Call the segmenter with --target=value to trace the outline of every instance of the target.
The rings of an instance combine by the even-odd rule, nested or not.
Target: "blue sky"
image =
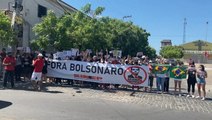
[[[121,19],[125,16],[133,16],[130,18],[123,19],[126,21],[132,21],[136,25],[140,26],[142,28],[147,30],[151,35],[149,38],[149,44],[159,52],[160,48],[160,41],[164,39],[171,39],[174,45],[178,45],[183,43],[183,29],[184,17],[187,21],[186,30],[186,42],[190,42],[196,40],[207,40],[208,42],[212,42],[212,0],[62,0],[65,2],[78,9],[82,9],[80,8],[88,3],[92,4],[92,9],[99,7],[97,6],[105,7],[105,11],[103,12],[102,16],[108,16],[114,18]],[[208,22],[208,24],[205,23]]]

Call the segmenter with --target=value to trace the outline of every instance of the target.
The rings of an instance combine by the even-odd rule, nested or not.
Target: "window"
[[[40,18],[47,15],[47,8],[43,6],[39,5],[38,6],[38,17],[40,17]]]

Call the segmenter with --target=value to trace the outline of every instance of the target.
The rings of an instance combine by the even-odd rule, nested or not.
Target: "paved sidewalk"
[[[97,90],[88,88],[84,88],[79,86],[71,87],[73,86],[57,86],[50,84],[46,84],[45,86],[45,90],[39,93],[64,93],[66,95],[87,97],[90,98],[99,98],[112,101],[119,102],[129,103],[145,105],[152,107],[165,109],[170,110],[184,111],[191,112],[199,112],[203,113],[210,114],[212,113],[212,91],[210,85],[211,82],[208,82],[207,89],[207,98],[204,102],[199,99],[186,98],[187,85],[186,80],[182,80],[183,95],[179,96],[171,94],[173,90],[174,83],[174,79],[170,79],[170,94],[157,94],[156,92],[150,93],[139,91],[133,91],[129,89],[128,90],[124,89],[120,89],[116,90],[117,89],[105,90]],[[22,83],[18,82],[20,83],[16,83],[17,88],[16,89],[11,91],[10,89],[2,90],[0,92],[3,93],[13,94],[13,91],[18,91],[26,93],[27,92],[33,92],[31,85],[29,82]],[[155,78],[154,81],[154,88],[156,88],[155,85]],[[1,86],[2,85],[2,81],[1,80],[0,85]],[[39,94],[37,91],[36,94]]]
[[[150,93],[139,91],[135,91],[123,89],[117,89],[119,90],[114,89],[108,90],[98,90],[76,86],[75,87],[67,86],[58,86],[50,85],[46,86],[44,91],[39,93],[60,93],[65,94],[69,96],[79,96],[90,98],[99,98],[112,101],[119,102],[138,104],[145,105],[152,107],[165,109],[170,110],[184,111],[191,112],[199,112],[203,113],[210,114],[212,113],[212,95],[211,91],[207,92],[207,100],[203,101],[199,99],[187,98],[186,95],[186,85],[184,80],[183,83],[183,93],[185,93],[181,96],[170,94],[157,94],[156,92]],[[20,91],[21,93],[22,89],[24,93],[29,92],[33,92],[32,88],[30,88],[30,84],[28,83],[19,83],[15,85],[18,85],[19,87],[12,91]],[[172,94],[173,89],[172,84],[173,86],[173,82],[174,81],[170,80],[170,89]],[[13,93],[10,89],[6,90],[1,90],[2,93],[7,92],[11,94]],[[36,94],[39,94],[37,91]],[[21,85],[22,87],[19,86]]]

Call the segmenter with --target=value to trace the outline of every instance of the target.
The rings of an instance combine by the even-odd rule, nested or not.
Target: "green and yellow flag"
[[[153,64],[152,67],[153,69],[152,70],[153,74],[164,74],[168,72],[169,72],[170,66],[169,65],[161,64]]]
[[[185,66],[181,66],[183,67],[171,67],[170,72],[170,76],[171,78],[182,79],[186,79],[186,77],[187,73],[186,75],[187,67]]]

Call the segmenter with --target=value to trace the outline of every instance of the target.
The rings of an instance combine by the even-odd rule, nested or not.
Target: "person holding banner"
[[[199,68],[198,72],[197,73],[197,80],[198,94],[200,95],[195,98],[201,98],[201,87],[203,91],[203,95],[202,100],[205,100],[206,92],[205,88],[206,82],[206,80],[205,80],[207,77],[207,71],[206,73],[204,65],[200,65]]]
[[[153,69],[152,64],[151,66],[152,61],[149,61],[148,68],[149,66],[149,85],[150,87],[149,92],[152,92],[153,82],[154,78]]]
[[[156,81],[157,91],[163,93],[165,92],[164,89],[165,91],[164,87],[165,79],[168,75],[169,71],[168,73],[169,69],[169,66],[164,64],[164,61],[159,61],[162,63],[157,65],[156,64],[155,70],[156,68]]]
[[[178,76],[174,78],[174,92],[176,95],[177,91],[177,85],[178,87],[178,91],[179,89],[178,94],[180,97],[181,95],[181,87],[182,79],[180,75],[178,75],[178,70],[180,69],[178,69],[175,71],[177,75]],[[180,62],[179,60],[178,67],[178,68],[182,68],[183,66],[183,62]]]
[[[42,80],[42,71],[44,64],[43,56],[40,52],[37,56],[37,59],[33,60],[33,64],[32,65],[34,66],[34,70],[31,77],[32,83],[35,90],[39,90],[40,91],[41,90]]]
[[[48,62],[48,58],[46,56],[46,52],[44,50],[42,53],[43,56],[44,64],[42,71],[42,80],[46,82],[47,82],[47,76],[46,75],[48,71],[47,72]]]
[[[165,77],[164,84],[164,91],[165,93],[169,93],[169,86],[170,74],[167,74],[171,71],[170,70],[169,68]],[[164,63],[168,65],[170,63],[168,61],[164,61],[166,62]]]

